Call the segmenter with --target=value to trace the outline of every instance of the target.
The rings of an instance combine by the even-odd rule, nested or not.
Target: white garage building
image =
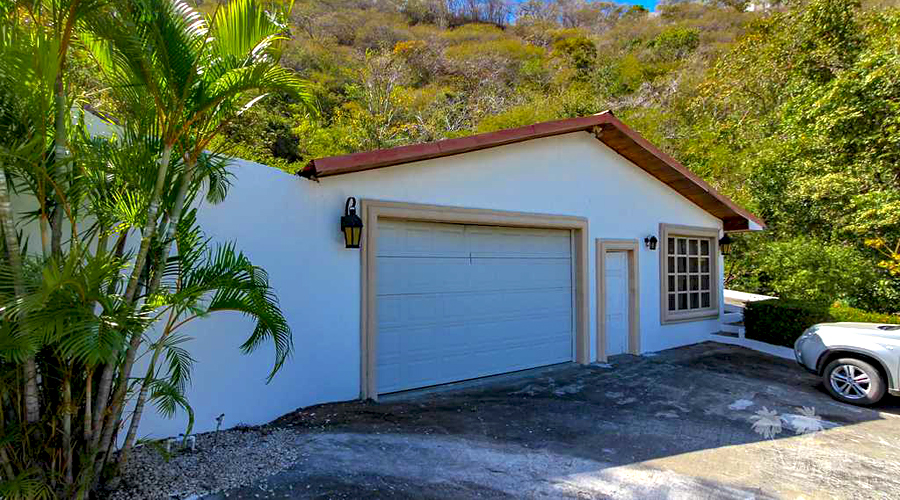
[[[191,325],[191,350],[197,361],[189,398],[196,412],[195,432],[213,429],[217,415],[225,413],[225,425],[263,423],[298,407],[383,394],[559,363],[592,363],[618,353],[638,354],[703,341],[719,329],[723,307],[722,268],[718,242],[725,232],[763,229],[762,221],[736,205],[608,113],[437,142],[314,160],[298,176],[240,160],[228,200],[211,210],[201,210],[201,225],[214,239],[235,240],[254,263],[267,269],[293,330],[295,353],[270,385],[264,382],[273,361],[270,351],[241,356],[238,349],[251,325],[238,315],[217,315]],[[361,248],[347,248],[339,226],[349,197],[355,197],[363,226]],[[160,437],[184,432],[186,418],[168,420],[147,414],[141,431]]]

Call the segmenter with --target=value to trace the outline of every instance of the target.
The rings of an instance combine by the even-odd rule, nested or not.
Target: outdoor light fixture
[[[732,247],[733,241],[726,232],[718,242],[720,251],[723,255],[729,255]]]
[[[346,248],[360,248],[361,232],[363,225],[362,220],[356,214],[356,199],[353,197],[349,197],[346,202],[345,209],[345,214],[341,218],[341,231],[344,236]]]
[[[646,247],[651,251],[656,250],[658,239],[654,236],[651,235],[644,238],[644,242]]]

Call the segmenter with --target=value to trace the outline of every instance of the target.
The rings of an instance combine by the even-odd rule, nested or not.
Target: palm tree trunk
[[[186,196],[194,177],[196,163],[197,162],[185,157],[185,172],[174,202],[173,208],[170,216],[170,220],[165,229],[166,233],[162,241],[162,246],[160,258],[160,268],[154,272],[149,289],[149,294],[154,294],[158,290],[166,263],[170,252],[173,239],[183,213]]]
[[[99,231],[101,232],[98,238],[96,253],[98,257],[106,254],[108,249],[109,234],[106,232],[106,228],[100,226]]]
[[[7,453],[6,444],[0,446],[0,466],[5,474],[6,475],[0,474],[0,478],[5,478],[6,481],[12,481],[16,478],[15,473],[10,462],[9,456]],[[5,409],[3,406],[3,398],[0,396],[0,428],[6,429],[6,424],[4,416]]]
[[[152,239],[155,233],[160,200],[164,186],[168,165],[171,158],[172,146],[167,146],[164,150],[158,174],[157,180],[148,210],[147,222],[142,230],[142,238],[140,248],[126,290],[124,298],[126,302],[133,304],[138,287],[140,276],[146,261]]]
[[[189,158],[185,158],[185,172],[175,199],[170,219],[166,225],[158,267],[153,273],[151,283],[148,289],[148,295],[155,294],[160,285],[170,250],[175,231],[180,221],[187,192],[193,179],[196,162],[192,162]],[[169,333],[171,323],[174,318],[170,315],[169,325],[160,337],[147,373],[142,385],[131,420],[125,442],[118,458],[118,466],[120,470],[126,463],[141,419],[152,374],[161,351],[162,342]]]
[[[140,276],[146,261],[152,239],[155,233],[160,200],[164,185],[168,166],[171,158],[172,146],[166,145],[161,159],[154,191],[151,197],[146,222],[142,232],[142,240],[126,290],[124,297],[125,302],[133,307]],[[135,331],[131,336],[122,364],[118,371],[118,375],[114,393],[109,405],[109,411],[100,442],[101,450],[110,450],[112,439],[123,409],[127,386],[127,381],[134,363],[137,351],[140,345],[142,331]],[[115,363],[109,363],[104,369],[101,380],[101,392],[108,394],[112,383],[112,377],[115,370]],[[98,461],[105,462],[108,454],[101,451]]]
[[[64,375],[62,395],[63,399],[62,431],[62,439],[64,458],[64,473],[65,485],[70,486],[73,482],[73,459],[72,436],[72,406],[71,383],[70,376],[72,371],[67,369],[67,371]]]
[[[83,439],[89,447],[92,443],[93,429],[96,424],[94,420],[93,411],[93,374],[96,366],[90,366],[86,368],[85,383],[85,400],[83,426]],[[106,254],[109,240],[109,235],[106,228],[101,223],[98,228],[99,232],[96,254],[98,257]]]
[[[114,368],[108,370],[105,364],[101,371],[101,380],[98,386],[98,393],[95,399],[94,407],[92,413],[90,448],[95,450],[99,444],[100,434],[104,416],[108,403],[109,394]],[[128,230],[121,233],[115,245],[114,250],[116,258],[120,259],[124,253],[125,247],[127,242]],[[115,279],[109,285],[107,293],[112,294],[118,285]],[[107,364],[116,364],[115,360]],[[104,377],[108,377],[105,384]]]
[[[55,85],[55,124],[54,167],[51,173],[51,178],[55,181],[56,199],[56,205],[51,215],[50,227],[51,233],[51,255],[61,255],[61,248],[63,213],[62,205],[64,197],[62,193],[63,181],[57,174],[66,175],[68,169],[67,128],[67,105],[62,70],[62,66],[57,74]]]
[[[54,183],[54,189],[56,196],[56,204],[51,214],[50,227],[51,235],[50,250],[52,255],[58,258],[63,254],[61,249],[64,196],[62,192],[63,181],[62,177],[66,176],[68,168],[67,161],[68,157],[67,138],[67,105],[63,77],[64,59],[62,59],[56,76],[54,96],[55,100],[54,147],[54,165],[50,175]],[[62,415],[62,436],[64,480],[67,487],[73,483],[72,413],[71,388],[71,371],[67,369],[63,376],[62,398],[63,402]]]
[[[92,425],[93,421],[92,416],[92,407],[93,377],[94,367],[88,367],[85,378],[85,399],[83,423],[83,438],[85,443],[92,443]]]
[[[171,311],[165,328],[157,342],[145,376],[141,384],[141,388],[131,418],[127,435],[119,454],[117,467],[121,470],[126,464],[133,446],[142,415],[144,410],[150,383],[154,377],[156,365],[162,352],[163,343],[172,330],[173,323],[176,318],[174,309]]]
[[[14,290],[17,298],[22,298],[25,294],[21,256],[21,252],[13,221],[12,211],[6,177],[6,168],[0,168],[0,226],[3,232],[7,249],[7,255],[12,275]],[[34,355],[27,357],[23,363],[24,375],[24,395],[26,422],[32,424],[37,422],[40,418],[40,409],[37,378],[37,370]]]
[[[5,474],[1,477],[5,478],[5,481],[13,481],[16,477],[14,472],[11,466],[6,450],[5,445],[0,447],[0,465],[2,465],[2,469]]]
[[[51,254],[51,232],[49,219],[45,211],[46,209],[46,203],[42,202],[41,212],[39,224],[41,235],[42,253],[44,257],[49,257]]]

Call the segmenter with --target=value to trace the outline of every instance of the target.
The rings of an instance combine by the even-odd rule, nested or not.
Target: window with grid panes
[[[710,238],[667,235],[664,248],[666,253],[666,298],[665,303],[668,313],[673,314],[697,312],[716,309],[714,290],[715,283],[713,274],[715,253],[714,241]]]

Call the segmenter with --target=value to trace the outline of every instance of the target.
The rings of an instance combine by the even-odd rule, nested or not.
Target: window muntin
[[[712,253],[714,246],[711,238],[671,235],[667,235],[665,248],[666,254],[666,274],[665,287],[667,312],[672,315],[702,311],[713,311],[717,308],[714,303],[712,286],[715,282],[713,275],[714,266],[711,259],[716,258]]]

